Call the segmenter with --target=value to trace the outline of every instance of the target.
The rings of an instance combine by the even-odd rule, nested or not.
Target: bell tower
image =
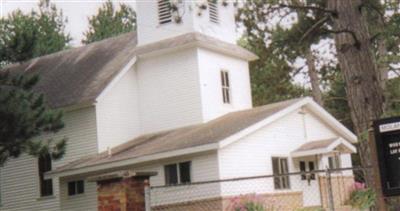
[[[234,16],[235,8],[232,2],[220,0],[199,0],[195,1],[191,0],[153,0],[149,1],[137,1],[136,5],[137,15],[138,46],[143,45],[184,34],[194,32],[202,33],[209,36],[234,44],[237,38],[236,33],[235,17]]]

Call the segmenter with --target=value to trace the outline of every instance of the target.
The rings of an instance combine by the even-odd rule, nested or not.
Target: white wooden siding
[[[144,59],[139,59],[137,63],[137,72],[139,92],[140,115],[141,123],[141,132],[146,133],[185,126],[202,122],[201,104],[197,60],[197,53],[196,49],[188,49],[172,53]]]
[[[227,56],[203,49],[199,49],[198,52],[199,73],[200,77],[201,93],[203,117],[205,121],[208,121],[233,111],[252,108],[251,92],[249,75],[248,62],[246,61]],[[224,104],[223,101],[221,86],[221,78],[220,71],[222,70],[228,71],[229,75],[231,103],[229,104]]]
[[[324,123],[321,119],[314,114],[307,110],[305,110],[306,114],[305,115],[305,123],[307,131],[307,139],[311,141],[327,139],[335,137],[338,137],[338,134],[331,128],[325,124]]]
[[[308,141],[307,134],[311,136],[314,140],[319,140],[336,136],[338,135],[323,123],[313,121],[317,118],[310,113],[302,114],[297,110],[253,133],[233,144],[224,148],[219,151],[219,157],[220,175],[222,179],[262,175],[272,175],[272,164],[271,157],[288,157],[289,172],[299,172],[297,161],[290,158],[290,152],[296,149]],[[222,195],[233,195],[242,193],[251,193],[270,192],[275,191],[272,178],[270,179],[265,179],[222,184]],[[291,176],[291,187],[290,191],[301,191],[305,186],[299,177]],[[349,165],[349,155],[344,155],[345,159],[345,165]],[[305,127],[303,123],[303,114],[306,121],[309,125]],[[318,193],[318,188],[313,192]],[[309,203],[319,203],[319,201]]]
[[[80,211],[97,210],[97,184],[94,182],[89,182],[85,181],[84,184],[84,193],[82,194],[71,196],[68,195],[68,180],[61,180],[60,183],[60,194],[61,206],[61,210],[70,211]]]
[[[27,155],[22,155],[20,158],[9,160],[1,169],[1,174],[0,178],[2,203],[0,210],[30,210],[34,211],[49,210],[60,210],[59,195],[58,178],[53,179],[54,197],[40,198],[38,168],[37,159]],[[53,163],[53,168],[74,160],[84,155],[89,155],[97,152],[97,146],[96,139],[97,137],[95,113],[94,107],[87,108],[66,113],[64,117],[65,128],[53,137],[56,138],[67,137],[68,139],[66,154],[63,159]],[[84,208],[89,211],[94,207],[87,207],[88,201],[75,204],[75,206]]]
[[[137,79],[135,70],[132,67],[122,78],[101,98],[96,106],[96,110],[98,133],[98,148],[100,152],[107,150],[107,147],[114,147],[132,139],[140,134],[140,126],[138,110],[138,94]]]
[[[176,158],[160,161],[155,164],[134,168],[137,171],[153,171],[159,174],[150,178],[150,186],[156,186],[165,185],[164,165],[188,161],[191,161],[191,176],[192,182],[197,182],[215,180],[219,178],[217,154],[214,150],[214,152],[200,155],[196,155]],[[162,188],[153,189],[152,194],[152,206],[163,204],[178,203],[176,202],[189,201],[195,199],[207,198],[212,197],[216,197],[220,195],[220,187],[218,183],[211,183],[213,184],[202,185],[186,186]]]

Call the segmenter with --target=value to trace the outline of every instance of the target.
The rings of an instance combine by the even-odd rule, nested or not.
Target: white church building
[[[258,57],[235,43],[237,38],[233,4],[208,3],[208,10],[201,10],[195,1],[183,0],[177,4],[178,13],[168,9],[168,0],[153,1],[137,1],[137,31],[76,48],[33,59],[27,62],[8,66],[6,70],[40,75],[40,80],[35,90],[44,94],[51,108],[63,109],[65,126],[54,138],[68,138],[66,154],[61,160],[54,161],[44,158],[39,159],[26,155],[8,161],[0,170],[0,210],[30,210],[34,211],[51,210],[83,211],[100,209],[98,181],[114,172],[128,171],[137,176],[148,173],[150,186],[185,184],[206,181],[323,169],[328,166],[341,167],[352,167],[350,154],[355,152],[356,136],[310,98],[300,98],[253,108],[248,63]],[[242,185],[235,187],[217,183],[204,189],[196,189],[197,193],[204,191],[201,200],[208,200],[204,196],[221,198],[250,193],[290,195],[296,197],[304,207],[323,206],[323,196],[316,195],[312,200],[306,194],[317,194],[321,192],[320,178],[308,181],[297,178],[290,181],[269,179],[259,183],[256,189]],[[183,201],[178,197],[180,189],[176,186],[154,197],[163,198],[163,205],[172,207]],[[177,17],[181,18],[180,23],[176,23]],[[348,172],[348,177],[352,179],[352,173]]]

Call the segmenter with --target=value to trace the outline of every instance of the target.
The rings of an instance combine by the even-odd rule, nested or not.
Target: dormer
[[[235,9],[232,2],[224,2],[220,0],[216,1],[212,0],[195,1],[191,0],[154,0],[152,1],[137,1],[136,5],[137,15],[138,46],[162,40],[191,32],[197,32],[231,43],[235,43],[237,38],[236,33],[235,17],[234,16]]]

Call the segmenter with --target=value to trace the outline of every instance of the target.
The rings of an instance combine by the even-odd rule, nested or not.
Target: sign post
[[[400,195],[400,117],[395,117],[391,118],[388,118],[375,121],[374,124],[375,144],[376,148],[377,158],[379,169],[379,173],[382,192],[385,197],[398,196]]]

